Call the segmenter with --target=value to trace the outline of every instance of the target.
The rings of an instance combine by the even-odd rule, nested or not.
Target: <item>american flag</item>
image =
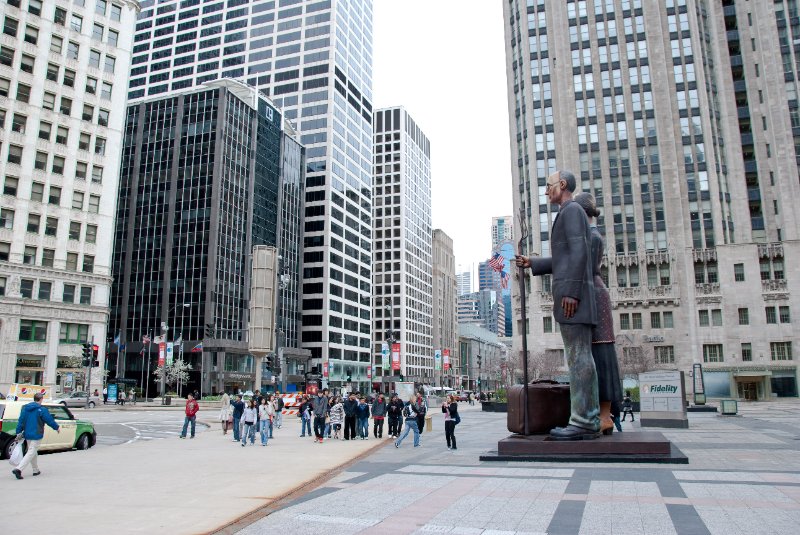
[[[501,271],[500,274],[500,278],[501,286],[503,289],[507,289],[510,276],[509,275],[506,271]]]
[[[503,270],[505,258],[501,255],[499,253],[495,252],[493,256],[488,260],[488,263],[493,270],[499,272]]]
[[[151,343],[151,339],[149,335],[143,335],[142,339],[142,343],[145,344],[149,344]]]

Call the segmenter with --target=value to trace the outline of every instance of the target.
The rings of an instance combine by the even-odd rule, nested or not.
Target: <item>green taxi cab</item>
[[[94,446],[96,442],[96,433],[92,422],[76,419],[67,407],[53,402],[45,402],[41,405],[47,409],[60,426],[60,434],[45,424],[44,435],[39,452],[77,449],[84,450]],[[10,457],[13,441],[16,435],[16,429],[21,408],[31,400],[18,401],[0,400],[0,459],[6,459]]]

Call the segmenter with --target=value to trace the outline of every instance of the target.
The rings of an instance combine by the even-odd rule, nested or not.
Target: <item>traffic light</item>
[[[210,323],[205,325],[205,338],[211,338],[211,339],[215,338],[215,329],[214,324]]]
[[[479,369],[481,367],[482,357],[479,353],[477,356],[477,363]]]
[[[99,368],[100,366],[98,355],[99,351],[99,346],[96,344],[92,346],[92,356],[93,366]]]
[[[403,382],[404,381],[404,377],[402,373],[399,376],[401,382]]]
[[[82,348],[82,367],[89,367],[91,363],[93,355],[93,348],[91,343],[86,342],[81,344]]]

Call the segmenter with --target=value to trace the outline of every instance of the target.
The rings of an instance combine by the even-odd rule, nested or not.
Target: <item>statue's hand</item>
[[[515,263],[517,267],[529,268],[531,267],[529,259],[527,257],[520,255],[515,255]]]
[[[578,300],[570,297],[562,297],[562,309],[564,313],[565,318],[569,319],[574,316],[578,306],[579,302]]]

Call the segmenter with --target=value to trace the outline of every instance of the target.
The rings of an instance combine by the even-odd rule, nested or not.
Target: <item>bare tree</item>
[[[553,380],[564,372],[565,367],[563,354],[561,350],[547,350],[535,352],[529,355],[528,362],[528,376],[530,381],[543,380]],[[523,380],[523,366],[522,351],[509,354],[507,361],[507,382],[510,384],[521,384]]]
[[[638,381],[639,374],[651,371],[657,368],[653,348],[634,343],[630,338],[623,336],[617,336],[617,343],[620,375],[624,378],[630,378]]]

